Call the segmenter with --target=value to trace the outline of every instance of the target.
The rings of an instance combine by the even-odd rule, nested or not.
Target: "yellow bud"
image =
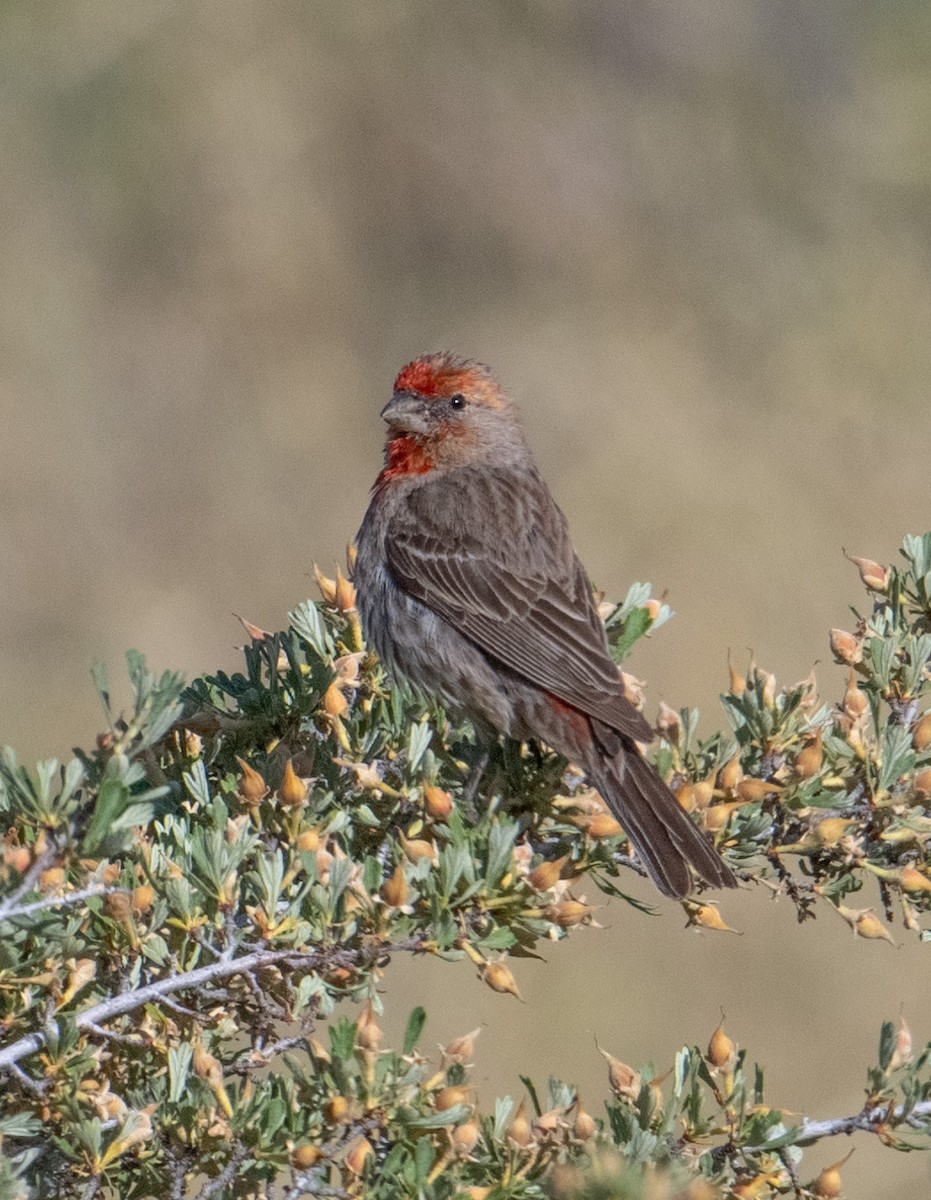
[[[307,783],[298,777],[293,766],[293,761],[289,758],[286,763],[282,782],[277,791],[278,798],[282,805],[288,808],[300,808],[306,801],[308,792]]]
[[[877,939],[886,940],[895,945],[891,934],[884,924],[869,910],[865,910],[857,917],[854,926],[855,931],[858,936],[869,939]]]
[[[392,874],[383,884],[380,891],[381,898],[391,907],[400,908],[407,903],[408,887],[405,874],[402,866],[398,864]]]
[[[732,695],[739,697],[743,695],[746,689],[746,680],[732,665],[728,655],[729,686],[729,690]]]
[[[299,853],[316,853],[320,846],[320,831],[316,827],[302,831],[299,835],[296,841],[296,847]]]
[[[854,1150],[851,1150],[845,1157],[833,1164],[823,1169],[811,1186],[811,1194],[819,1200],[837,1200],[842,1194],[842,1185],[840,1169],[849,1159]]]
[[[315,562],[313,566],[314,575],[323,600],[328,604],[335,604],[336,596],[336,581],[325,576],[320,570]]]
[[[249,806],[258,806],[270,790],[261,774],[244,760],[237,756],[236,760],[242,771],[239,784],[238,793],[243,802]]]
[[[854,665],[862,660],[862,642],[849,632],[835,628],[830,631],[829,639],[831,649],[836,661],[849,665]]]
[[[541,863],[527,874],[527,881],[533,890],[540,892],[551,890],[558,881],[563,868],[569,860],[570,856],[566,855],[554,860],[548,860]]]
[[[336,593],[336,607],[341,611],[346,613],[356,610],[356,590],[352,583],[342,574],[341,569],[337,566]]]
[[[149,911],[153,905],[155,894],[154,890],[149,884],[143,884],[134,889],[132,895],[132,909],[137,915],[141,915]]]
[[[740,800],[725,802],[721,802],[710,806],[701,813],[701,825],[704,830],[711,833],[718,833],[724,829],[732,813],[743,807],[745,802]]]
[[[319,1147],[309,1142],[303,1142],[294,1147],[290,1157],[292,1165],[299,1170],[305,1170],[314,1166],[322,1158],[322,1152]]]
[[[742,771],[739,751],[729,759],[719,770],[717,780],[718,788],[727,793],[734,793],[742,778]]]
[[[921,717],[915,725],[912,732],[912,742],[914,749],[920,753],[927,749],[931,743],[931,711],[928,711]]]
[[[522,1000],[515,979],[509,968],[501,961],[487,963],[481,974],[483,981],[493,990],[500,993],[512,995]]]
[[[823,756],[822,744],[823,736],[823,727],[818,727],[814,740],[807,744],[798,754],[794,766],[795,775],[800,779],[808,779],[818,774],[822,766]]]
[[[725,1070],[731,1070],[736,1062],[737,1048],[735,1044],[724,1031],[724,1024],[723,1019],[714,1032],[710,1040],[706,1055],[707,1061],[715,1068]]]
[[[854,719],[864,713],[868,707],[869,702],[867,695],[858,687],[856,673],[852,669],[849,673],[843,703],[843,707],[846,714]]]
[[[365,1168],[366,1163],[369,1158],[374,1156],[374,1149],[371,1143],[366,1137],[359,1135],[349,1145],[346,1150],[344,1161],[347,1168],[354,1175],[361,1176]]]
[[[685,902],[684,906],[689,918],[689,924],[698,927],[714,930],[738,933],[739,931],[727,925],[721,915],[716,905],[712,904],[697,904],[690,902]]]
[[[376,1020],[370,1000],[363,1009],[356,1023],[356,1043],[361,1049],[377,1051],[383,1038],[383,1033]]]
[[[621,835],[623,831],[621,825],[609,812],[605,811],[587,815],[584,819],[584,825],[580,825],[589,836],[595,840],[612,838]]]
[[[781,785],[772,781],[750,778],[745,778],[739,782],[736,789],[738,798],[745,803],[756,802],[768,797],[777,795],[783,790]]]
[[[57,867],[53,867],[42,871],[39,877],[39,889],[44,893],[48,893],[57,891],[63,887],[66,878],[66,874],[63,868]]]
[[[345,1096],[337,1094],[330,1097],[324,1106],[324,1114],[328,1123],[332,1125],[343,1124],[350,1114],[350,1102]]]
[[[586,1141],[597,1133],[597,1126],[595,1120],[584,1108],[581,1099],[577,1097],[576,1104],[576,1116],[573,1125],[573,1134],[579,1141]]]
[[[426,811],[434,820],[445,820],[450,814],[454,806],[453,798],[449,792],[433,785],[426,784],[423,786],[424,806]]]
[[[898,882],[903,890],[909,893],[931,892],[931,879],[912,865],[908,864],[901,869]]]
[[[331,718],[344,716],[349,710],[349,704],[339,685],[338,680],[333,680],[327,688],[322,699],[322,706],[326,714]]]
[[[826,848],[834,848],[847,833],[853,824],[851,820],[840,817],[828,817],[819,822],[814,831],[820,844]]]
[[[707,808],[712,798],[714,789],[712,780],[708,779],[683,784],[676,793],[677,800],[681,807],[687,812],[701,811]]]
[[[531,1126],[525,1112],[525,1102],[522,1100],[517,1111],[507,1130],[507,1138],[520,1149],[525,1149],[530,1145],[532,1138]]]
[[[460,1105],[469,1105],[471,1098],[471,1090],[464,1086],[447,1086],[442,1088],[435,1094],[434,1103],[436,1111],[445,1111]]]
[[[466,1156],[471,1153],[478,1141],[480,1134],[480,1127],[478,1119],[473,1116],[470,1120],[454,1128],[450,1134],[450,1141],[457,1154]]]

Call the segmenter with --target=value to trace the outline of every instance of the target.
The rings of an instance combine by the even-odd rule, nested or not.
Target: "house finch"
[[[581,767],[617,817],[662,893],[680,898],[690,890],[689,864],[711,885],[736,886],[736,879],[635,745],[653,739],[651,727],[626,698],[583,567],[573,551],[566,520],[537,470],[514,406],[485,366],[444,353],[419,357],[401,370],[382,415],[389,427],[385,459],[357,539],[356,583],[363,629],[388,667],[473,721],[479,730],[541,740]]]

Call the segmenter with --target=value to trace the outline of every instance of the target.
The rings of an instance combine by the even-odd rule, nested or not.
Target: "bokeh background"
[[[822,695],[837,699],[844,675],[827,661],[827,628],[848,625],[862,593],[841,549],[887,561],[905,533],[928,528],[931,342],[931,8],[915,2],[720,0],[362,2],[168,0],[5,0],[0,7],[0,738],[31,759],[90,741],[100,724],[88,666],[101,658],[118,678],[126,646],[190,674],[236,662],[234,610],[271,629],[312,589],[311,561],[330,569],[359,523],[381,451],[380,409],[398,366],[418,352],[447,347],[493,363],[523,406],[532,441],[594,579],[616,597],[637,577],[667,591],[677,619],[638,649],[632,668],[650,682],[650,703],[699,706],[707,731],[718,725],[728,650],[793,682],[819,660]],[[401,963],[386,981],[396,1029],[411,1002],[426,1001],[436,1042],[484,1022],[476,1076],[483,1102],[519,1088],[518,1071],[573,1078],[596,1109],[606,1086],[594,1039],[625,1061],[667,1066],[682,1040],[706,1042],[724,1007],[729,1031],[767,1066],[768,1098],[819,1117],[856,1111],[882,1019],[905,1011],[919,1042],[931,1037],[927,948],[856,942],[830,913],[798,929],[791,909],[755,893],[724,902],[741,936],[690,933],[673,905],[656,921],[612,903],[599,913],[604,926],[552,948],[549,967],[521,966],[524,1008],[470,982],[468,969]],[[845,1173],[850,1200],[929,1194],[931,1157],[897,1155],[863,1136]],[[848,1149],[833,1142],[808,1153],[806,1178]]]

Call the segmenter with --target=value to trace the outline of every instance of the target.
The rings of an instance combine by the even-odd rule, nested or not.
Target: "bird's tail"
[[[736,887],[737,880],[710,842],[696,827],[678,803],[675,797],[653,768],[634,748],[621,750],[612,756],[603,755],[597,767],[589,772],[592,781],[632,842],[660,891],[673,898],[681,899],[691,890],[690,865],[701,878],[715,887]]]

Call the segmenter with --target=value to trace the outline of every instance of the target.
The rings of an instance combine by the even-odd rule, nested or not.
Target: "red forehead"
[[[434,362],[424,359],[418,359],[405,366],[396,377],[394,391],[412,391],[424,396],[447,397],[467,387],[474,382],[478,373],[473,369],[456,365]]]

